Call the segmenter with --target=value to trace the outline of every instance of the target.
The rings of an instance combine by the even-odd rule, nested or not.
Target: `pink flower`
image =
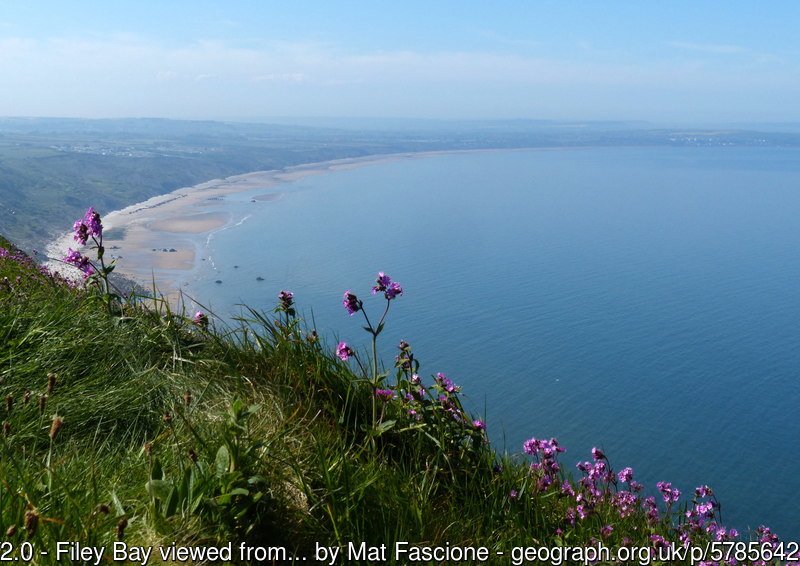
[[[354,353],[350,347],[344,342],[339,342],[336,348],[336,354],[341,360],[345,361],[349,359]]]
[[[207,315],[201,311],[197,311],[194,316],[192,320],[193,324],[204,330],[208,327],[209,320]]]

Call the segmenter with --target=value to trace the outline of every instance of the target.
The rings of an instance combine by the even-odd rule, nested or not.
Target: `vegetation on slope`
[[[59,540],[104,548],[109,561],[116,541],[149,549],[187,547],[224,550],[230,542],[233,562],[284,563],[295,557],[334,559],[335,563],[397,563],[459,561],[456,553],[485,548],[488,563],[537,563],[518,548],[543,546],[585,552],[594,547],[635,549],[631,563],[645,563],[669,546],[729,551],[742,563],[766,550],[779,550],[777,539],[766,527],[751,535],[754,547],[719,524],[719,504],[705,485],[685,498],[669,484],[659,484],[657,496],[647,497],[629,467],[616,472],[600,450],[578,466],[578,480],[561,468],[562,449],[554,439],[530,439],[518,456],[496,455],[487,441],[485,423],[468,415],[459,401],[459,389],[443,374],[424,379],[409,344],[401,343],[395,365],[386,371],[375,358],[340,343],[333,349],[296,318],[292,293],[281,292],[274,314],[249,310],[234,329],[217,324],[202,312],[190,318],[157,300],[112,298],[93,276],[79,286],[51,276],[0,238],[0,396],[5,399],[0,456],[0,527],[14,554],[34,551],[33,562],[56,563]],[[368,319],[366,328],[377,341],[391,304],[403,294],[400,285],[379,273],[372,302],[385,306],[384,317]],[[343,304],[353,316],[366,315],[364,302],[348,290]],[[705,547],[713,541],[745,545]],[[64,553],[59,561],[82,561]],[[150,563],[161,562],[155,549]],[[670,563],[690,562],[673,556]]]

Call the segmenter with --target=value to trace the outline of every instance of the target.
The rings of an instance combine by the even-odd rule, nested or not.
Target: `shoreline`
[[[371,155],[302,164],[272,170],[251,172],[203,182],[190,187],[184,187],[102,215],[106,257],[119,260],[114,271],[146,288],[155,287],[170,303],[178,305],[182,298],[181,289],[200,266],[208,243],[214,233],[235,225],[237,219],[224,209],[225,197],[249,191],[270,191],[253,197],[252,201],[269,206],[274,201],[280,199],[282,193],[276,189],[313,175],[353,169],[368,165],[456,154],[560,149],[561,148],[534,148],[446,150]],[[51,241],[45,248],[48,258],[63,258],[70,247],[79,248],[70,232]],[[83,279],[77,269],[52,259],[44,263],[48,268],[72,279]]]

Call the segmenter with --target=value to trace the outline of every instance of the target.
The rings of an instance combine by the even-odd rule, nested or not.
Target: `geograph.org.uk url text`
[[[349,543],[344,547],[330,547],[317,544],[314,558],[317,562],[331,565],[367,561],[371,563],[394,562],[406,564],[438,562],[473,564],[506,562],[515,566],[530,564],[548,565],[611,563],[645,566],[656,563],[698,564],[704,561],[769,562],[799,560],[800,556],[797,543],[770,543],[735,541],[711,542],[703,546],[686,546],[671,544],[663,544],[655,548],[650,546],[613,548],[600,543],[593,546],[520,546],[506,550],[449,545],[437,546],[421,546],[398,540],[393,548],[386,545],[368,546],[364,543]]]

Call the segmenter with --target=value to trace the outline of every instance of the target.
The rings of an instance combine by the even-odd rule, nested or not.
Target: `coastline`
[[[102,211],[106,257],[118,260],[115,272],[148,289],[155,287],[170,303],[178,305],[182,299],[181,289],[206,257],[207,243],[215,232],[229,228],[239,221],[224,206],[226,197],[239,193],[262,190],[266,193],[253,196],[252,202],[269,206],[272,202],[281,198],[282,192],[279,188],[309,176],[357,168],[374,164],[454,154],[558,148],[514,148],[506,149],[446,150],[372,155],[296,165],[280,169],[251,172],[219,179],[214,179],[189,187],[184,187],[108,213]],[[63,258],[70,247],[78,248],[70,231],[50,242],[46,248],[48,258]],[[70,278],[80,280],[81,276],[77,269],[54,260],[45,263],[50,269]]]

